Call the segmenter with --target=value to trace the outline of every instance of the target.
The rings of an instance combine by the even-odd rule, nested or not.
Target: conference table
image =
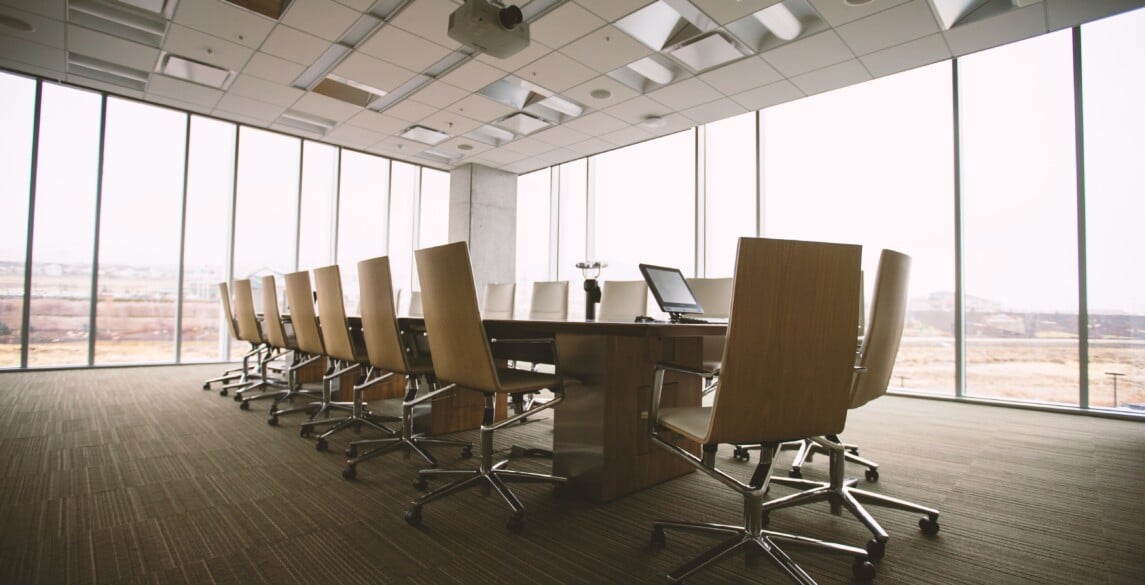
[[[490,339],[554,338],[562,374],[580,381],[567,387],[564,402],[553,409],[553,473],[570,480],[561,490],[573,492],[594,502],[607,502],[692,471],[693,466],[653,444],[649,437],[647,415],[652,384],[653,364],[661,360],[700,368],[702,361],[702,336],[724,335],[725,323],[605,322],[580,320],[562,321],[543,321],[508,319],[485,319],[485,329]],[[665,406],[691,406],[701,404],[701,382],[699,378],[667,375],[661,404]],[[424,326],[420,318],[401,318],[403,328]]]

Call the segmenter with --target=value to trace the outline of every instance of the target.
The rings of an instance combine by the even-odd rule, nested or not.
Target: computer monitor
[[[683,313],[703,314],[703,309],[680,270],[676,268],[640,264],[639,268],[661,310],[669,314],[673,321],[680,321]]]

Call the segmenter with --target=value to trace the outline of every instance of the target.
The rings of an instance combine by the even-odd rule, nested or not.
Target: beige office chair
[[[304,397],[308,399],[320,398],[320,393],[305,389],[298,379],[298,371],[324,358],[321,354],[309,354],[300,349],[292,327],[288,330],[284,324],[279,308],[276,281],[274,275],[266,275],[262,280],[263,313],[262,328],[269,345],[282,352],[287,357],[284,372],[287,382],[273,397],[273,402],[270,410],[273,414],[283,400],[293,401],[296,397]],[[277,424],[277,416],[271,416],[268,421],[272,426]],[[242,408],[247,408],[249,401],[243,401]]]
[[[423,317],[423,311],[421,291],[411,291],[410,296],[409,306],[407,309],[407,315],[411,317]]]
[[[331,362],[331,368],[323,378],[324,401],[331,402],[330,394],[333,382],[349,375],[358,375],[359,381],[367,377],[362,372],[363,366],[370,366],[369,359],[363,339],[353,333],[345,311],[340,269],[336,264],[313,270],[318,301],[318,315],[327,357]],[[388,436],[397,436],[396,432],[381,423],[386,422],[395,422],[401,419],[374,415],[363,400],[362,391],[369,385],[355,384],[352,388],[352,400],[347,416],[340,418],[315,418],[302,424],[300,430],[301,436],[308,436],[310,432],[323,425],[334,425],[317,436],[316,450],[325,451],[330,437],[344,429],[354,427],[359,429],[363,426],[370,427]]]
[[[868,324],[856,361],[855,373],[848,387],[848,408],[855,408],[884,394],[889,383],[901,338],[905,318],[911,257],[891,250],[882,250]],[[939,531],[938,510],[853,487],[856,481],[845,478],[845,464],[846,447],[837,439],[839,431],[813,435],[812,441],[830,456],[830,480],[825,482],[779,477],[773,478],[773,483],[801,489],[798,493],[766,502],[763,506],[765,522],[768,514],[777,509],[826,500],[830,501],[832,514],[840,514],[843,506],[863,523],[874,536],[866,545],[872,559],[879,560],[885,553],[888,534],[861,504],[866,503],[927,515],[919,520],[920,529],[929,536]]]
[[[347,463],[342,476],[354,480],[358,464],[398,448],[404,448],[407,459],[412,451],[417,453],[433,467],[438,465],[436,458],[423,447],[427,445],[461,446],[463,459],[471,456],[472,444],[464,441],[428,437],[413,432],[415,409],[439,397],[442,391],[436,390],[432,360],[429,353],[420,351],[416,338],[422,336],[420,332],[402,329],[396,317],[389,258],[379,257],[358,262],[358,271],[361,295],[361,314],[363,333],[369,361],[374,375],[361,386],[360,391],[399,375],[406,376],[406,391],[402,407],[401,430],[399,436],[350,442],[346,450]],[[373,448],[359,455],[359,450],[364,447]],[[418,397],[420,389],[428,390]]]
[[[532,286],[532,295],[530,301],[529,320],[556,321],[564,321],[568,319],[569,280],[560,281],[535,281]]]
[[[515,291],[516,283],[487,283],[485,290],[485,297],[481,311],[482,317],[486,319],[514,319]]]
[[[419,472],[419,486],[424,486],[427,479],[438,477],[456,477],[455,481],[425,494],[414,501],[404,517],[412,525],[420,524],[424,505],[469,487],[481,486],[484,494],[491,488],[497,491],[514,512],[507,524],[509,530],[520,530],[523,526],[524,507],[505,482],[564,482],[566,478],[506,469],[508,459],[493,463],[493,440],[495,431],[539,410],[556,406],[562,402],[565,382],[558,367],[554,375],[523,370],[497,367],[481,318],[467,246],[464,241],[415,251],[425,313],[424,318],[437,379],[446,385],[443,389],[458,387],[480,392],[484,395],[484,413],[481,433],[479,469],[463,470],[426,469]],[[495,400],[498,394],[535,391],[548,388],[556,395],[553,399],[531,410],[496,421],[495,416]],[[543,343],[555,349],[555,340],[551,339],[517,340],[517,342]]]
[[[231,389],[245,387],[249,382],[251,367],[250,361],[253,357],[256,361],[265,348],[253,345],[242,357],[242,366],[225,370],[222,375],[203,381],[202,390],[210,390],[213,383],[221,383],[219,394],[226,397]],[[231,297],[226,281],[218,283],[220,306],[227,329],[232,339],[241,341],[234,314],[231,307]]]
[[[602,294],[601,301],[596,314],[596,321],[623,321],[632,322],[638,316],[645,315],[647,311],[647,305],[648,289],[645,280],[637,281],[603,281],[602,286]]]
[[[235,318],[240,339],[247,341],[254,347],[262,348],[258,356],[257,374],[252,378],[248,375],[248,383],[234,392],[234,401],[241,402],[240,407],[246,410],[249,400],[273,397],[275,387],[279,385],[270,377],[269,364],[280,356],[278,349],[269,345],[261,329],[254,304],[252,284],[249,279],[234,280],[233,286]]]
[[[691,278],[687,279],[689,285],[704,311],[700,318],[725,319],[729,316],[731,305],[732,277],[722,278]],[[712,335],[702,337],[703,348],[702,352],[704,369],[715,372],[718,377],[726,335]],[[705,395],[715,390],[715,377],[703,390]]]
[[[290,308],[290,323],[295,336],[299,351],[312,356],[320,356],[324,361],[326,356],[325,346],[315,311],[313,292],[311,287],[310,274],[307,270],[284,274],[284,286],[286,291],[287,303]],[[322,384],[323,388],[317,401],[280,410],[277,402],[271,407],[267,424],[276,425],[280,416],[304,411],[312,418],[333,409],[349,408],[348,404],[340,404],[331,402],[325,379]]]
[[[854,361],[854,337],[861,252],[860,246],[754,238],[739,239],[732,305],[721,375],[712,406],[669,407],[660,404],[666,372],[710,378],[712,372],[663,363],[655,365],[648,421],[653,442],[690,462],[694,466],[743,496],[742,527],[723,524],[659,521],[653,523],[652,546],[665,546],[667,529],[722,534],[731,538],[668,574],[670,582],[678,582],[735,551],[762,553],[799,584],[815,581],[780,548],[790,546],[853,556],[853,573],[862,580],[873,577],[875,569],[864,549],[764,529],[762,504],[768,488],[773,455],[779,443],[801,437],[834,433],[843,428],[847,412],[848,392]],[[715,467],[718,444],[758,443],[765,446],[758,467],[747,483]],[[702,455],[696,455],[694,445],[699,444]]]

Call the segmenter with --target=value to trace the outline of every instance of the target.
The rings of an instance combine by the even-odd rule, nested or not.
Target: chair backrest
[[[532,290],[532,296],[530,301],[529,320],[546,320],[565,321],[568,317],[569,282],[565,280],[560,281],[538,281],[533,283]]]
[[[516,283],[487,283],[485,290],[485,298],[482,307],[482,317],[488,319],[512,319],[514,315],[515,293]]]
[[[240,279],[233,282],[235,317],[240,339],[258,344],[265,341],[259,326],[254,305],[252,288],[250,279]]]
[[[223,316],[228,328],[229,333],[233,339],[241,339],[237,328],[237,324],[231,306],[231,299],[229,289],[225,281],[218,284],[221,306],[223,312]]]
[[[715,394],[706,442],[763,443],[841,433],[848,409],[854,365],[861,247],[856,245],[740,237],[733,287],[732,305],[719,384]]]
[[[298,349],[310,355],[325,355],[325,349],[314,308],[312,292],[310,281],[310,275],[308,271],[299,271],[284,275],[284,281],[290,313],[292,327],[295,334]]]
[[[636,316],[646,314],[648,292],[647,283],[643,280],[636,281],[603,281],[602,286],[602,298],[595,317],[599,321],[633,321]]]
[[[424,315],[423,310],[421,291],[411,291],[409,306],[407,310],[407,315],[411,317],[421,317]]]
[[[431,353],[434,359],[434,371],[438,380],[478,390],[495,391],[499,389],[499,381],[481,318],[467,245],[464,241],[415,250],[424,312],[424,318]]]
[[[382,256],[361,261],[357,264],[361,298],[360,306],[364,339],[370,364],[385,370],[404,374],[410,372],[408,360],[401,338],[396,316],[389,257]]]
[[[885,249],[881,253],[866,331],[864,335],[857,362],[866,371],[855,375],[851,396],[850,408],[855,408],[883,395],[889,385],[900,344],[905,321],[911,257],[895,251]]]
[[[727,318],[730,313],[732,292],[732,278],[727,276],[722,278],[687,278],[688,283],[697,299],[704,310],[703,316],[715,318]]]
[[[349,326],[345,310],[342,290],[340,270],[336,264],[314,269],[315,287],[317,294],[319,324],[326,349],[326,354],[335,359],[352,362],[360,358],[355,354],[349,332]]]
[[[281,319],[278,303],[275,279],[274,275],[266,275],[262,279],[263,315],[263,331],[269,344],[279,348],[293,348],[294,344],[288,338]]]

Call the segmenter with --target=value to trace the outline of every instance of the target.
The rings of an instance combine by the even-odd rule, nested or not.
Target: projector
[[[461,6],[449,15],[448,35],[456,41],[476,47],[493,57],[506,58],[515,54],[528,46],[530,40],[528,23],[524,23],[521,9],[514,5],[506,7],[494,4],[487,0],[465,0]]]

